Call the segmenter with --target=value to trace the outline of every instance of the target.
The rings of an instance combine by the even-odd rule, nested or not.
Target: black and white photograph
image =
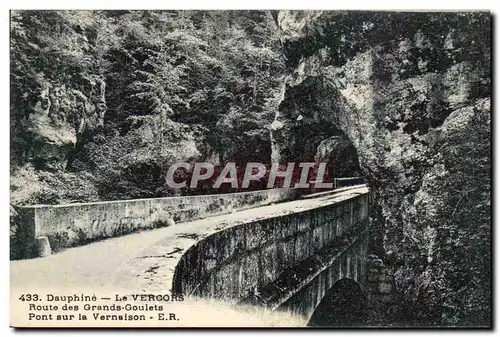
[[[9,204],[10,226],[10,326],[14,328],[263,328],[346,329],[493,328],[492,158],[492,13],[487,10],[124,10],[13,10],[9,12],[10,185]]]

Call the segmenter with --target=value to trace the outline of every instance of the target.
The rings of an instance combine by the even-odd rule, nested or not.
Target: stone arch
[[[363,316],[366,299],[359,283],[349,278],[344,278],[337,281],[327,292],[313,313],[308,323],[308,327],[346,327],[362,325]]]

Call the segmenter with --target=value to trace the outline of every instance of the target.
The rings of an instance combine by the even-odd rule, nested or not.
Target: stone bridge
[[[174,292],[200,297],[221,299],[227,302],[255,304],[263,305],[270,310],[287,310],[304,317],[310,317],[326,293],[337,281],[347,278],[357,282],[364,279],[368,238],[368,193],[352,194],[347,198],[326,205],[284,215],[257,220],[222,230],[201,240],[186,251],[176,265],[172,288]]]
[[[77,285],[105,289],[126,289],[137,292],[170,292],[188,297],[219,299],[232,304],[248,304],[260,306],[267,310],[283,310],[297,314],[308,321],[319,315],[314,309],[330,304],[333,292],[350,293],[359,296],[366,276],[366,262],[368,239],[369,191],[364,184],[313,195],[300,196],[289,191],[268,191],[250,194],[235,204],[218,196],[218,209],[207,197],[199,199],[206,207],[190,219],[177,221],[166,227],[163,221],[161,227],[116,237],[118,231],[112,231],[110,217],[124,229],[123,220],[116,222],[117,215],[122,212],[132,219],[148,216],[151,226],[158,217],[154,211],[160,209],[164,214],[173,215],[159,200],[148,201],[148,206],[133,204],[141,201],[113,202],[106,217],[106,203],[68,205],[69,210],[62,211],[55,206],[38,206],[19,210],[25,223],[23,228],[35,227],[21,237],[30,237],[35,242],[41,232],[51,244],[58,242],[60,251],[44,257],[11,261],[11,286],[25,288],[34,284],[74,290]],[[77,227],[82,233],[86,218],[90,233],[71,236]],[[101,220],[104,235],[99,234],[92,217]],[[174,208],[185,210],[186,203],[179,199]],[[51,229],[69,233],[64,235],[51,236]],[[92,242],[92,235],[97,238],[104,237],[109,239]],[[34,214],[30,221],[29,214]]]

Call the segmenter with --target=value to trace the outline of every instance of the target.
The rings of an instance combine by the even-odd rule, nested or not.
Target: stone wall
[[[276,308],[327,268],[329,263],[338,256],[351,257],[341,253],[344,248],[350,246],[350,242],[356,238],[351,235],[358,232],[360,228],[366,228],[368,215],[368,193],[354,196],[339,202],[309,210],[293,213],[283,216],[263,219],[234,226],[211,235],[200,241],[186,252],[176,266],[172,288],[174,292],[190,296],[222,299],[230,303],[248,302],[255,298],[259,299],[272,309]],[[358,273],[358,268],[345,259],[342,264],[353,268],[352,274]]]
[[[397,290],[395,276],[395,267],[384,263],[384,261],[375,255],[370,255],[366,264],[367,272],[364,284],[364,288],[367,298],[365,310],[366,314],[366,324],[370,326],[385,326],[389,325],[396,326],[413,326],[418,323],[415,321],[408,320],[403,309],[403,304],[401,296]]]
[[[179,222],[188,221],[214,215],[218,215],[292,199],[297,196],[297,190],[273,189],[267,190],[228,194],[144,199],[73,204],[52,206],[40,205],[16,208],[18,215],[19,228],[11,239],[11,244],[16,245],[20,248],[20,256],[12,258],[24,258],[33,256],[35,238],[43,236],[48,237],[52,250],[59,250],[66,247],[76,246],[100,239],[118,236],[141,230],[171,225]]]
[[[377,309],[383,308],[388,309],[394,297],[393,296],[396,291],[394,276],[394,271],[392,267],[384,265],[383,261],[375,256],[375,258],[370,258],[368,262],[368,268],[367,279],[365,283],[365,289],[367,292],[367,296],[369,309]]]

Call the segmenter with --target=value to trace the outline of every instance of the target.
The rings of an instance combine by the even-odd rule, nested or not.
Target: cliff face
[[[283,126],[274,132],[273,139],[283,142],[275,148],[286,148],[288,142],[294,144],[298,132],[290,132],[291,124],[297,131],[297,116],[301,116],[303,127],[309,129],[314,126],[341,130],[355,147],[363,173],[372,188],[375,201],[373,219],[376,236],[373,248],[389,262],[397,266],[396,278],[406,316],[442,324],[485,324],[489,321],[490,271],[490,98],[490,26],[488,13],[406,13],[306,12],[282,11],[278,17],[289,71],[277,121]]]

